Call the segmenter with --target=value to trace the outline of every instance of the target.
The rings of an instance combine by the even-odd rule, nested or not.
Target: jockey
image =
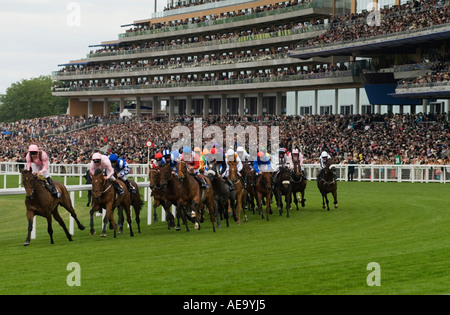
[[[166,165],[169,165],[170,170],[171,168],[172,173],[176,174],[177,172],[176,168],[177,164],[178,163],[174,160],[176,159],[172,159],[172,155],[170,151],[166,149],[162,153],[163,160],[162,158],[160,165],[162,167]]]
[[[229,168],[228,161],[237,161],[237,174],[240,178],[241,175],[240,172],[243,168],[243,165],[241,160],[239,156],[235,153],[233,149],[229,149],[226,154],[226,167],[224,171],[222,166],[222,171],[220,174],[226,183],[227,183],[231,190],[234,190],[234,185],[230,179],[229,178]]]
[[[319,158],[319,162],[321,167],[321,169],[317,177],[317,180],[320,180],[324,174],[327,161],[331,159],[331,157],[326,151],[322,151],[322,152]],[[337,175],[336,175],[333,170],[333,175],[335,180],[337,179]]]
[[[330,158],[331,160],[331,156],[325,151],[322,151],[322,152],[319,158],[319,162],[322,170],[325,168],[326,164],[326,163]]]
[[[200,158],[196,153],[192,151],[190,147],[183,147],[183,152],[181,156],[181,160],[185,162],[187,167],[188,173],[190,173],[200,184],[202,189],[209,189],[209,186],[203,176],[198,176],[200,175],[199,170],[200,163]]]
[[[294,167],[292,160],[290,156],[285,153],[287,153],[285,148],[280,148],[278,151],[278,165],[274,166],[276,167],[276,172],[274,176],[274,182],[275,184],[277,180],[280,172],[280,169],[278,168],[283,167],[288,168],[291,173]]]
[[[161,152],[157,152],[155,155],[155,160],[153,160],[153,162],[151,166],[151,168],[155,169],[160,170],[161,164],[162,164],[162,160],[163,156]]]
[[[291,154],[292,156],[292,161],[299,161],[301,167],[303,164],[304,157],[303,154],[296,148],[294,149],[293,149]]]
[[[240,160],[246,162],[250,161],[251,157],[245,150],[242,146],[238,147],[236,151],[238,156],[239,156]]]
[[[89,170],[92,176],[94,175],[96,170],[98,169],[102,171],[106,170],[106,173],[105,180],[108,180],[113,183],[113,187],[119,195],[125,194],[123,189],[117,180],[114,176],[114,170],[108,157],[97,152],[92,155],[92,161],[90,164]]]
[[[296,148],[294,149],[293,149],[291,154],[292,156],[292,161],[294,162],[299,161],[300,167],[302,167],[304,158],[303,154]],[[304,178],[307,179],[307,177],[305,172],[303,168],[302,169],[302,173]]]
[[[253,165],[255,172],[255,180],[253,184],[254,185],[256,185],[256,181],[261,172],[270,172],[271,170],[271,163],[270,158],[262,151],[257,152],[257,157],[253,164]]]
[[[26,160],[27,164],[26,169],[30,171],[31,170],[34,175],[42,175],[50,186],[50,191],[53,197],[58,198],[61,196],[55,185],[48,171],[49,165],[49,158],[46,152],[39,149],[37,145],[33,144],[29,146],[28,152],[26,156]]]
[[[117,175],[118,179],[122,180],[126,185],[128,189],[131,194],[136,194],[136,190],[134,186],[128,181],[127,175],[128,175],[130,171],[128,163],[123,159],[119,158],[116,154],[111,154],[109,157],[111,164],[115,171]]]
[[[202,154],[200,158],[200,165],[199,167],[200,173],[204,174],[206,166],[207,160],[207,158],[210,152],[209,151],[207,148],[205,148],[202,153]]]

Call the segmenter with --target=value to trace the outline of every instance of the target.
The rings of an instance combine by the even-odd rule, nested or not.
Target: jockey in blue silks
[[[127,177],[130,171],[128,163],[123,159],[118,157],[116,154],[110,154],[109,159],[113,168],[117,175],[118,179],[122,180],[126,185],[131,194],[136,194],[136,190],[134,186],[129,182]]]
[[[271,163],[270,158],[261,151],[257,153],[257,158],[258,159],[254,160],[253,166],[257,176],[262,172],[267,172],[271,171]]]
[[[256,174],[255,179],[252,186],[256,186],[256,182],[258,177],[261,172],[270,172],[271,170],[271,164],[270,157],[260,150],[257,154],[257,158],[254,161],[253,166]]]
[[[160,166],[162,167],[166,165],[169,165],[169,167],[174,174],[177,174],[177,162],[174,157],[173,159],[171,152],[167,149],[163,151],[162,156],[163,154],[163,158],[161,161]]]

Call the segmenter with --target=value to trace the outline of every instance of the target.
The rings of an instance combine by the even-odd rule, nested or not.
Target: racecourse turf
[[[209,295],[388,294],[450,294],[450,274],[448,270],[450,263],[450,184],[355,182],[338,182],[339,209],[322,210],[321,198],[315,181],[309,181],[306,192],[306,207],[291,211],[291,218],[279,215],[274,204],[270,221],[262,220],[258,214],[249,213],[249,222],[238,225],[231,221],[228,229],[222,221],[222,228],[213,233],[208,215],[199,232],[190,224],[191,232],[167,230],[167,223],[161,221],[147,226],[147,203],[141,217],[142,234],[138,234],[133,221],[135,236],[130,238],[128,228],[114,239],[110,229],[106,238],[100,238],[101,218],[95,217],[96,236],[89,235],[89,209],[86,205],[86,191],[80,200],[76,192],[75,210],[87,230],[75,230],[73,242],[69,242],[60,226],[54,221],[54,245],[50,245],[45,218],[37,217],[37,238],[27,247],[22,246],[26,238],[27,222],[25,215],[24,196],[0,196],[0,249],[1,253],[0,294],[109,294]],[[80,265],[80,286],[68,286],[67,279],[73,269],[66,269],[71,261]],[[59,211],[68,226],[68,213],[60,206]],[[368,279],[379,279],[379,286],[368,286]],[[372,269],[368,264],[376,262],[380,268]]]

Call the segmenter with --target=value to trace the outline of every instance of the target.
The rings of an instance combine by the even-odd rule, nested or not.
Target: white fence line
[[[344,181],[348,181],[349,167],[355,167],[354,178],[355,181],[387,182],[420,182],[427,183],[431,182],[442,183],[450,183],[450,165],[396,165],[360,164],[336,164],[336,172],[339,180]],[[59,176],[64,177],[64,185],[67,182],[66,177],[80,177],[80,186],[82,183],[83,178],[88,168],[88,164],[50,164],[49,171],[52,176]],[[143,178],[147,179],[148,175],[148,164],[129,164],[130,168],[130,176],[136,179]],[[26,165],[23,163],[18,163],[0,162],[0,175],[19,175],[19,164]],[[309,180],[315,179],[320,169],[319,164],[305,164],[303,165]],[[3,188],[6,188],[6,176],[5,176]]]
[[[152,217],[153,205],[151,194],[151,190],[149,187],[149,182],[138,182],[137,184],[139,188],[144,188],[144,200],[149,201],[147,205],[147,225],[151,225],[153,216]],[[92,189],[92,184],[86,185],[65,185],[69,193],[70,191],[70,196],[73,207],[75,207],[75,192],[79,191],[80,193],[83,191],[87,191]],[[22,195],[26,194],[25,189],[23,188],[8,188],[4,189],[0,189],[0,196],[15,195]],[[74,236],[74,219],[70,215],[69,230],[70,234]],[[31,239],[36,239],[36,215],[33,221],[33,227],[31,235]],[[165,211],[162,211],[162,216],[161,220],[165,222]],[[173,208],[171,212],[174,212]],[[103,212],[103,217],[105,214]]]

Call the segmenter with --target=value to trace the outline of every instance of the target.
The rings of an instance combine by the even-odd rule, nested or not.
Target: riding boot
[[[201,183],[201,187],[204,189],[209,189],[209,186],[206,181],[204,177],[202,176],[197,177],[199,178]]]
[[[120,195],[124,194],[124,191],[121,185],[117,182],[113,182],[113,186],[116,192]]]
[[[131,194],[136,194],[136,190],[132,184],[127,180],[124,181],[124,182],[126,185],[128,189]]]
[[[226,182],[230,189],[231,190],[235,190],[234,185],[230,179],[226,177],[224,177],[225,182]]]
[[[50,191],[53,197],[58,198],[60,197],[60,193],[59,192],[54,184],[54,183],[51,177],[49,177],[46,179],[48,184],[49,184],[51,188]]]

